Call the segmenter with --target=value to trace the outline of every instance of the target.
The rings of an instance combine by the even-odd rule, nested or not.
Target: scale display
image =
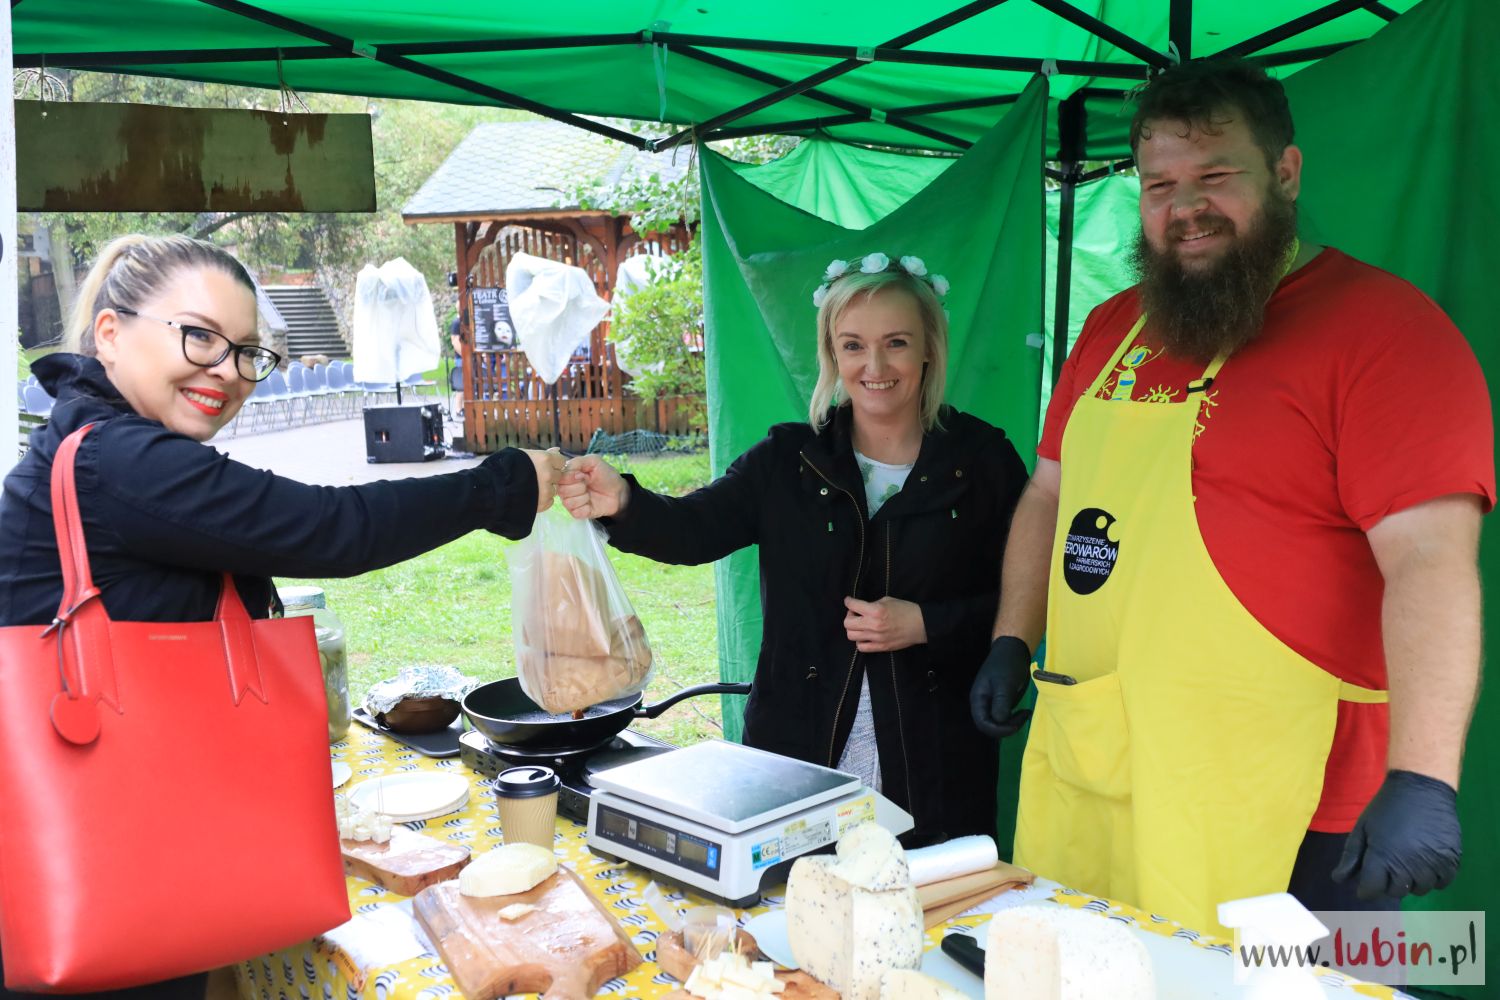
[[[707,876],[716,878],[719,874],[721,845],[685,832],[637,818],[607,806],[600,806],[594,832],[603,839],[620,845],[633,847],[653,856]]]

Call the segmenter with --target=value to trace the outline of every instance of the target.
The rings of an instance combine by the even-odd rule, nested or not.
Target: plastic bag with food
[[[558,507],[537,517],[531,533],[513,549],[510,561],[512,588],[512,621],[518,678],[525,694],[551,714],[578,713],[595,704],[642,691],[649,680],[653,658],[642,626],[608,557],[602,529],[591,522],[574,519]]]

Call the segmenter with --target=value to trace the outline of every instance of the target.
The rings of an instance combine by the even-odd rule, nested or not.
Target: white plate
[[[799,967],[791,949],[787,934],[786,913],[785,909],[774,909],[752,917],[746,921],[742,928],[754,938],[760,951],[778,965],[787,969],[794,970]]]
[[[434,818],[455,811],[467,803],[469,792],[469,782],[462,775],[418,771],[383,776],[365,781],[354,787],[348,796],[355,808],[384,813],[399,823]]]
[[[352,775],[352,770],[349,765],[338,761],[331,762],[332,778],[333,787],[338,788],[348,781]]]

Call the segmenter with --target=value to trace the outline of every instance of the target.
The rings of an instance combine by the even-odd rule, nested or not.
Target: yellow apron
[[[1140,318],[1073,410],[1062,440],[1059,515],[1049,583],[1046,671],[1076,678],[1074,686],[1037,680],[1038,697],[1022,767],[1016,842],[1016,862],[1077,889],[1129,902],[1205,931],[1220,931],[1215,905],[1226,900],[1285,890],[1301,842],[1319,801],[1340,700],[1384,703],[1387,693],[1349,685],[1294,652],[1257,622],[1221,579],[1200,536],[1192,491],[1192,448],[1204,398],[1224,359],[1212,362],[1181,404],[1096,398],[1144,323]]]

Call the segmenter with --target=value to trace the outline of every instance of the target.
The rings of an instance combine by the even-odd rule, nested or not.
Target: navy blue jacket
[[[651,494],[628,476],[631,493],[624,517],[602,520],[615,547],[673,564],[710,562],[748,545],[758,545],[763,629],[758,662],[744,716],[746,744],[827,766],[836,766],[852,728],[863,677],[868,676],[885,795],[914,815],[917,827],[903,840],[913,844],[966,834],[995,832],[998,751],[969,721],[968,692],[989,645],[999,597],[1001,561],[1010,518],[1028,474],[1004,432],[973,416],[945,408],[940,428],[927,433],[904,487],[869,518],[863,482],[853,454],[849,406],[842,406],[820,433],[804,423],[778,424],[714,482],[681,499]],[[846,636],[844,596],[873,602],[887,595],[920,605],[929,642],[894,653],[859,654]]]
[[[136,621],[204,621],[213,617],[223,572],[230,571],[252,617],[268,617],[274,600],[273,575],[302,578],[348,577],[411,558],[479,528],[517,539],[529,533],[536,505],[536,476],[529,458],[513,448],[490,456],[477,467],[444,475],[342,487],[310,486],[235,462],[212,448],[132,412],[94,358],[57,353],[36,361],[32,371],[57,401],[45,426],[32,434],[30,449],[5,480],[0,498],[0,626],[49,623],[58,609],[62,585],[50,496],[51,461],[63,438],[86,423],[95,425],[77,452],[76,471],[79,504],[94,578],[112,618]]]

